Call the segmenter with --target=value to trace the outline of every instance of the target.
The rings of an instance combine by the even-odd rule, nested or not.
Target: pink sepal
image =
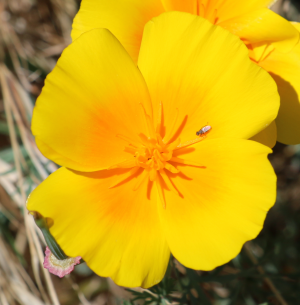
[[[43,264],[44,268],[48,269],[50,273],[51,273],[60,277],[61,278],[68,274],[69,274],[74,270],[74,266],[80,263],[81,257],[79,256],[74,258],[72,257],[68,258],[64,260],[58,260],[52,253],[48,247],[46,247],[45,254],[46,255]]]

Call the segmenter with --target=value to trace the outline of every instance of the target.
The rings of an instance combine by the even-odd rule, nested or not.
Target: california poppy
[[[187,13],[171,12],[155,18],[146,25],[137,66],[118,40],[107,29],[96,29],[83,34],[66,48],[53,71],[49,74],[33,113],[32,130],[39,148],[44,155],[62,166],[33,191],[28,199],[27,208],[51,219],[51,233],[67,256],[83,258],[98,275],[110,277],[120,285],[149,287],[159,282],[164,275],[171,252],[185,266],[196,269],[209,270],[230,260],[238,254],[244,242],[254,238],[260,232],[267,212],[275,201],[276,177],[267,157],[271,151],[268,147],[247,139],[258,133],[276,117],[279,105],[279,98],[275,82],[267,73],[249,59],[247,49],[237,37],[199,17]]]

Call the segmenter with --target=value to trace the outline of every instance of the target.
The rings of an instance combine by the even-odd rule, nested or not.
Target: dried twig
[[[266,275],[264,278],[264,280],[265,282],[273,293],[281,305],[288,305],[288,304],[284,299],[271,280]],[[253,264],[257,265],[258,263],[258,262],[251,248],[251,242],[247,242],[244,246],[245,251],[252,262]],[[258,266],[257,268],[259,272],[261,275],[265,275],[265,273],[265,272],[262,266]]]

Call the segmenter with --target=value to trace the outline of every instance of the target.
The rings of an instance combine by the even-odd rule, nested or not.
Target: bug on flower
[[[201,136],[207,134],[210,130],[211,132],[212,127],[210,125],[206,125],[203,127],[198,131],[196,133],[197,136]]]

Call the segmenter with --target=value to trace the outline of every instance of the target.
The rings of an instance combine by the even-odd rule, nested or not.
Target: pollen
[[[137,166],[141,167],[147,170],[151,170],[153,169],[158,171],[164,169],[167,163],[172,157],[174,145],[169,144],[165,144],[158,133],[155,138],[146,137],[143,133],[138,136],[140,136],[143,146],[136,151],[134,155]]]

